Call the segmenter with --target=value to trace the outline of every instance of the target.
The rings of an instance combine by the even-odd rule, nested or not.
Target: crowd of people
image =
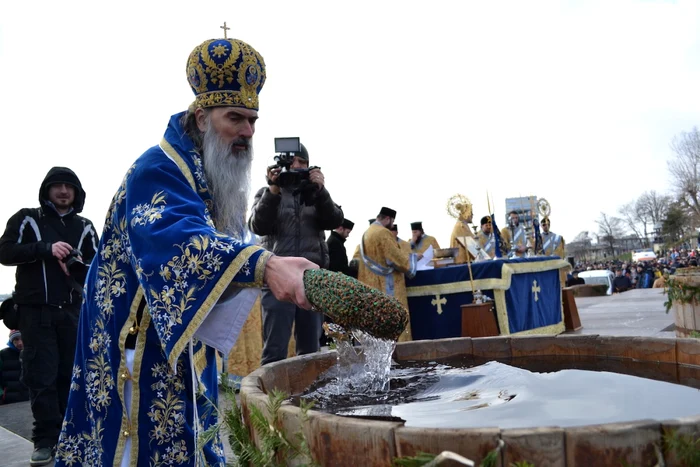
[[[567,278],[567,286],[581,284],[586,282],[578,275],[584,271],[599,270],[603,271],[607,270],[612,271],[615,275],[613,282],[614,293],[621,293],[631,289],[650,288],[665,288],[669,276],[675,273],[677,269],[689,267],[698,267],[698,251],[690,248],[677,248],[668,250],[660,251],[655,259],[644,261],[626,261],[617,259],[601,261],[588,261],[576,262],[572,271]]]

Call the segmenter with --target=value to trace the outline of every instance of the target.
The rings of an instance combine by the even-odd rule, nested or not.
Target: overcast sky
[[[311,163],[322,167],[329,192],[357,227],[346,244],[351,254],[368,222],[384,205],[397,210],[400,237],[410,237],[410,222],[421,220],[427,233],[447,245],[454,221],[444,209],[450,196],[461,192],[473,201],[476,221],[487,213],[486,193],[492,193],[499,221],[505,214],[505,197],[534,195],[548,199],[552,207],[552,229],[570,241],[580,230],[596,230],[594,221],[602,210],[613,215],[619,206],[649,189],[665,192],[671,189],[666,167],[671,137],[698,124],[700,112],[700,9],[696,1],[480,1],[374,1],[344,2],[231,2],[124,1],[112,2],[3,1],[0,6],[0,129],[3,145],[0,217],[2,223],[21,207],[36,207],[40,181],[51,166],[60,165],[75,169],[88,194],[84,214],[101,230],[109,203],[128,166],[149,147],[159,142],[171,114],[184,110],[194,99],[186,80],[185,65],[190,51],[203,40],[223,36],[219,26],[226,20],[231,35],[252,44],[267,63],[267,81],[260,97],[260,116],[254,141],[254,191],[264,184],[265,167],[272,163],[275,136],[299,136],[310,152]],[[0,292],[9,292],[13,285],[13,268],[0,267]]]

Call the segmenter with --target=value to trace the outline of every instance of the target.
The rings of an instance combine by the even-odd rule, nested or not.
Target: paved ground
[[[665,298],[660,289],[645,289],[643,290],[634,290],[617,295],[602,297],[583,297],[576,300],[583,329],[577,332],[582,334],[633,336],[676,337],[673,328],[673,316],[665,313],[664,304]],[[27,466],[32,447],[30,440],[32,419],[29,403],[19,403],[0,407],[0,466],[5,467]]]
[[[583,329],[577,332],[583,334],[593,334],[617,336],[638,336],[675,337],[673,316],[665,312],[664,304],[666,297],[662,292],[663,289],[638,289],[615,295],[602,297],[585,297],[577,298],[576,301]]]

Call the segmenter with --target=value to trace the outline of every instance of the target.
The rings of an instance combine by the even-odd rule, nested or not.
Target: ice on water
[[[700,390],[675,384],[615,373],[579,370],[563,370],[550,373],[536,373],[497,362],[490,362],[470,369],[446,369],[437,383],[416,395],[419,401],[393,405],[391,415],[406,420],[406,426],[457,428],[480,427],[519,428],[542,426],[573,426],[630,421],[644,419],[664,419],[687,416],[689,407],[700,407]]]
[[[355,346],[345,330],[335,326],[338,363],[327,371],[302,397],[314,400],[318,409],[341,415],[401,419],[410,427],[468,428],[476,427],[522,428],[548,426],[564,427],[652,419],[659,420],[687,416],[689,407],[700,407],[700,390],[680,385],[612,372],[569,369],[538,373],[494,361],[469,368],[458,368],[435,362],[423,362],[418,366],[399,366],[392,369],[391,359],[396,342],[375,338],[360,331],[352,331],[352,335],[360,346]]]

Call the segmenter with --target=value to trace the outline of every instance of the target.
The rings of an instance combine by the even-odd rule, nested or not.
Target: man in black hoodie
[[[12,298],[19,314],[19,327],[24,345],[21,355],[22,367],[22,382],[29,388],[34,419],[33,435],[34,450],[29,465],[44,465],[51,462],[63,420],[69,392],[75,349],[78,318],[82,297],[82,286],[88,266],[96,253],[98,237],[90,220],[77,215],[83,210],[85,193],[77,176],[72,170],[62,167],[53,167],[42,182],[39,193],[40,208],[24,208],[11,217],[0,240],[0,263],[7,266],[16,266],[16,283]]]

